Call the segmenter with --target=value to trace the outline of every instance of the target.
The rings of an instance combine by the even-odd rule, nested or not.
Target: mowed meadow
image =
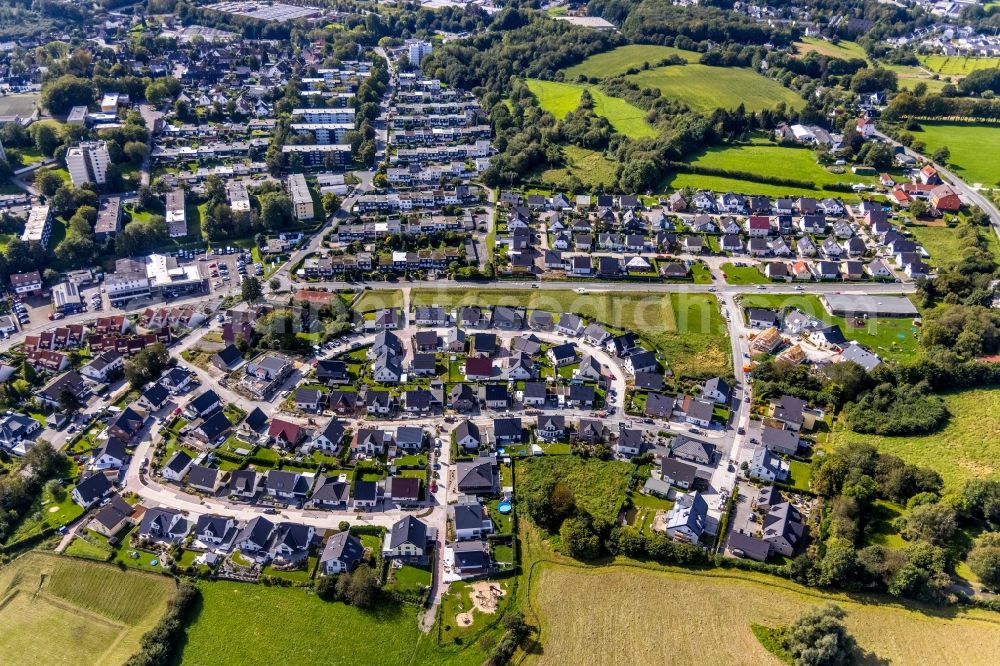
[[[589,90],[594,102],[593,110],[596,115],[606,118],[616,131],[631,138],[655,137],[656,131],[645,121],[645,112],[622,99],[606,95],[595,86],[591,86],[532,79],[527,79],[526,83],[530,91],[535,95],[542,109],[553,114],[556,118],[561,119],[578,107],[584,90]]]
[[[157,623],[175,590],[175,582],[166,577],[131,571],[122,571],[111,565],[34,552],[20,557],[0,570],[0,662],[6,666],[48,664],[96,665],[121,664],[137,651],[142,635]]]
[[[856,601],[836,595],[824,595],[782,580],[740,572],[710,573],[652,571],[628,566],[593,569],[545,563],[534,569],[531,605],[542,624],[540,652],[529,656],[527,663],[541,665],[586,664],[616,666],[620,664],[716,664],[753,666],[781,663],[753,637],[751,623],[774,627],[786,625],[807,609],[833,599],[847,611],[846,624],[861,648],[871,654],[871,663],[912,664],[962,664],[966,666],[995,664],[1000,645],[1000,615],[983,611],[921,611],[899,605],[889,598],[867,598]]]
[[[979,184],[985,187],[996,187],[1000,182],[1000,124],[920,121],[920,129],[912,132],[915,138],[927,144],[925,154],[930,155],[940,148],[946,146],[950,152],[947,167],[963,180],[971,185]]]

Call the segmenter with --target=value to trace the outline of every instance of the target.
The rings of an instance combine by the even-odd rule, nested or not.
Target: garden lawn
[[[574,456],[544,456],[517,461],[518,493],[530,493],[532,489],[543,485],[553,478],[561,481],[574,491],[576,505],[597,519],[603,519],[611,523],[615,521],[619,511],[625,501],[629,478],[633,468],[630,464],[616,461],[603,461],[596,459],[585,459]]]
[[[645,121],[645,112],[624,100],[606,95],[594,86],[590,86],[532,79],[527,79],[526,83],[529,89],[537,98],[542,109],[561,119],[579,106],[580,97],[585,89],[589,89],[594,101],[594,113],[607,119],[616,131],[631,138],[651,137],[656,135],[655,130]]]
[[[399,290],[384,290],[380,291],[366,290],[359,297],[352,307],[356,312],[363,313],[372,312],[387,308],[400,308],[403,304],[402,292]]]
[[[894,454],[909,463],[931,467],[941,474],[947,491],[958,491],[966,480],[974,478],[989,478],[1000,479],[1000,438],[996,437],[1000,429],[1000,388],[959,391],[942,395],[950,416],[944,428],[934,434],[890,437],[853,433],[837,422],[832,438],[835,446],[858,441],[876,445],[880,451]]]
[[[668,66],[643,71],[628,78],[640,86],[659,89],[666,98],[686,103],[695,111],[709,112],[717,108],[735,109],[742,103],[748,112],[773,108],[778,102],[784,102],[788,108],[802,108],[804,100],[777,82],[761,75],[748,68],[713,67],[700,64],[688,64],[681,66]]]
[[[570,181],[574,177],[588,189],[596,189],[602,186],[606,188],[610,187],[615,181],[618,164],[604,156],[602,152],[578,147],[573,145],[565,145],[561,147],[565,166],[541,170],[536,177],[546,184],[558,190],[571,190],[578,184]]]
[[[947,146],[950,152],[947,168],[971,185],[980,184],[986,187],[995,187],[1000,181],[1000,159],[986,157],[1000,155],[1000,126],[996,124],[920,121],[921,130],[912,132],[915,138],[927,144],[925,154],[931,155],[940,147]]]
[[[659,62],[673,55],[679,56],[689,63],[697,63],[702,53],[664,46],[640,44],[632,44],[594,55],[576,65],[563,70],[566,81],[576,81],[578,76],[603,78],[625,73],[630,68],[642,68],[645,63],[654,66]]]
[[[961,610],[947,613],[925,612],[887,597],[862,597],[855,600],[842,595],[828,595],[780,579],[731,570],[716,572],[653,571],[626,567],[585,568],[546,563],[532,571],[531,607],[540,623],[542,649],[528,658],[527,664],[738,664],[742,665],[779,663],[760,644],[751,629],[752,623],[772,627],[785,626],[806,610],[832,599],[848,612],[845,623],[862,650],[873,653],[872,663],[915,664],[949,663],[992,664],[1000,647],[1000,625],[993,614],[977,610]]]
[[[481,664],[485,657],[474,645],[461,652],[437,649],[433,636],[424,636],[417,625],[417,606],[386,604],[368,612],[342,603],[324,602],[307,590],[227,582],[201,582],[203,603],[189,627],[180,663],[193,666],[247,666],[249,654],[254,664],[293,663],[297,666],[325,666],[329,664],[365,666],[372,664],[391,666],[421,663],[450,664]],[[294,619],[294,629],[290,629],[289,618]]]
[[[964,76],[980,69],[994,69],[1000,67],[1000,58],[982,57],[949,56],[938,54],[934,54],[921,57],[921,62],[929,69],[939,74]]]
[[[962,246],[953,227],[930,227],[918,225],[909,225],[906,229],[912,232],[914,237],[930,254],[929,262],[936,266],[941,266],[961,259]],[[982,229],[982,236],[987,240],[987,245],[995,259],[1000,258],[1000,244],[995,233],[988,229]]]
[[[760,307],[778,310],[794,307],[804,312],[830,324],[838,324],[846,337],[869,347],[884,359],[896,359],[911,358],[919,352],[919,342],[916,337],[916,330],[909,318],[870,318],[865,328],[856,328],[849,326],[843,318],[830,315],[815,295],[789,295],[747,294],[742,298],[741,308]]]
[[[737,266],[731,263],[726,263],[722,265],[722,270],[726,276],[726,282],[729,284],[741,285],[750,284],[765,284],[771,282],[768,278],[762,274],[757,266]]]

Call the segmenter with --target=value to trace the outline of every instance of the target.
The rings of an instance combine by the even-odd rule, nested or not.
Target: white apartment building
[[[185,198],[183,189],[178,188],[166,194],[166,220],[169,236],[173,238],[187,235],[185,204]]]
[[[303,174],[294,174],[289,176],[287,181],[289,194],[292,202],[295,215],[297,220],[309,220],[314,218],[314,209],[312,197]]]
[[[233,180],[226,183],[226,193],[229,200],[230,207],[234,213],[240,213],[249,214],[250,210],[250,200],[248,190],[245,182],[241,180]]]
[[[35,241],[38,242],[43,246],[47,246],[51,232],[51,218],[49,206],[45,205],[32,206],[20,240],[27,242]]]
[[[412,65],[419,66],[424,57],[432,52],[432,43],[420,40],[407,40],[406,44],[409,60]]]
[[[110,165],[110,159],[106,142],[102,141],[82,143],[68,150],[65,157],[67,166],[73,185],[78,187],[87,182],[94,182],[98,184],[105,184],[107,177],[107,172]]]

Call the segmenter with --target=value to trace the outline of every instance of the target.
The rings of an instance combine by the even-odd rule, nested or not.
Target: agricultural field
[[[774,107],[778,102],[784,102],[788,108],[801,108],[805,103],[800,97],[774,80],[765,77],[747,68],[735,68],[713,67],[696,63],[679,66],[669,66],[643,71],[628,78],[642,87],[659,89],[665,97],[686,103],[697,111],[709,112],[717,108],[735,108],[742,103],[748,112]]]
[[[909,225],[906,229],[913,234],[914,239],[926,249],[930,255],[929,262],[936,266],[941,266],[961,259],[962,246],[956,235],[956,229],[945,226],[933,226]],[[984,229],[982,235],[987,240],[987,245],[995,259],[1000,257],[1000,244],[995,233],[988,229]]]
[[[707,573],[647,570],[627,567],[593,569],[547,564],[535,570],[531,605],[541,623],[542,651],[529,657],[528,663],[542,665],[576,663],[600,664],[641,663],[779,664],[759,643],[751,630],[751,623],[774,627],[786,625],[807,609],[833,599],[847,612],[846,625],[863,650],[874,654],[879,663],[908,664],[946,663],[991,664],[1000,645],[1000,624],[992,613],[975,610],[945,614],[923,613],[894,599],[827,595],[778,579],[741,572]]]
[[[565,163],[565,167],[546,169],[539,172],[536,178],[558,190],[572,190],[576,184],[570,180],[573,176],[589,190],[595,190],[602,187],[609,188],[615,182],[618,163],[606,158],[601,152],[570,145],[565,145],[561,147]]]
[[[460,305],[506,305],[553,312],[572,312],[601,322],[617,330],[629,330],[637,332],[651,345],[663,353],[675,374],[702,376],[727,373],[730,361],[726,327],[715,298],[709,294],[661,294],[637,292],[587,292],[582,294],[571,290],[507,290],[495,288],[470,289],[413,289],[410,294],[413,305],[438,305],[450,309]]]
[[[982,57],[948,56],[937,54],[922,56],[920,61],[929,69],[937,74],[964,76],[980,69],[994,69],[1000,67],[1000,58]]]
[[[594,113],[607,119],[615,131],[632,138],[655,137],[656,131],[645,121],[645,112],[622,99],[606,95],[595,87],[533,79],[527,79],[526,83],[530,91],[536,96],[542,109],[551,113],[560,120],[579,106],[580,98],[584,90],[589,89],[594,101]]]
[[[96,664],[122,663],[138,649],[140,637],[158,621],[174,591],[174,582],[168,578],[121,571],[109,565],[35,552],[23,556],[0,571],[0,589],[4,590],[0,603],[0,621],[5,629],[0,634],[0,662],[7,665],[49,663]]]
[[[516,474],[519,491],[530,493],[531,487],[538,487],[552,479],[560,480],[573,490],[577,506],[595,518],[614,522],[625,499],[628,488],[628,482],[632,469],[630,464],[618,461],[603,461],[596,459],[585,459],[575,456],[543,456],[520,460],[516,464]]]
[[[854,175],[847,167],[840,173],[833,173],[816,161],[815,154],[811,149],[780,146],[762,138],[757,138],[746,144],[736,146],[711,148],[686,161],[690,164],[701,167],[738,172],[749,172],[763,177],[792,178],[815,183],[816,187],[810,190],[779,185],[761,184],[753,181],[745,182],[739,179],[683,173],[675,175],[669,185],[673,190],[685,187],[710,187],[717,191],[739,191],[766,194],[763,189],[772,189],[779,195],[797,189],[822,196],[831,194],[820,189],[823,185],[863,183],[874,183],[874,177]],[[724,180],[737,185],[733,187],[718,188],[703,184],[704,180]],[[835,193],[838,197],[844,194]]]
[[[856,59],[868,60],[868,56],[863,47],[852,41],[840,41],[836,44],[823,39],[812,37],[803,37],[801,41],[794,43],[801,57],[811,52],[816,52],[820,54],[845,60]]]
[[[658,45],[630,44],[602,53],[594,55],[576,65],[563,70],[566,81],[576,81],[580,75],[590,78],[603,78],[625,73],[629,68],[641,68],[647,63],[651,66],[671,56],[679,56],[689,63],[698,63],[702,53]]]
[[[925,435],[889,437],[854,433],[838,424],[831,438],[835,446],[860,441],[875,445],[882,451],[894,454],[910,463],[932,467],[942,475],[946,491],[958,491],[966,480],[974,478],[1000,478],[1000,440],[995,436],[1000,430],[1000,389],[993,388],[946,393],[942,397],[950,415],[945,427],[936,433]]]
[[[204,602],[189,628],[180,663],[193,666],[246,666],[248,655],[253,655],[252,662],[257,664],[292,663],[301,666],[336,664],[346,666],[376,664],[403,666],[413,663],[457,664],[481,664],[485,657],[474,645],[462,651],[439,649],[431,635],[424,635],[419,631],[416,606],[386,604],[367,612],[342,603],[324,602],[313,594],[301,589],[223,582],[204,582],[199,585]],[[285,618],[296,618],[295,630],[290,631]]]
[[[987,155],[1000,155],[1000,125],[980,123],[954,123],[927,121],[922,121],[920,130],[912,132],[915,138],[926,143],[926,154],[930,155],[940,147],[947,146],[951,152],[947,167],[963,180],[971,185],[980,184],[986,187],[993,187],[1000,184],[1000,160],[983,158]]]
[[[31,116],[34,112],[41,96],[37,94],[13,94],[9,95],[0,96],[0,116],[10,116],[17,115],[25,118]]]
[[[856,328],[848,325],[845,319],[829,314],[815,295],[790,295],[746,294],[740,303],[743,308],[758,307],[768,308],[779,311],[783,308],[795,307],[806,313],[830,324],[838,324],[847,339],[855,340],[871,349],[884,359],[912,358],[919,350],[919,342],[916,337],[916,330],[909,318],[870,318],[864,328]]]

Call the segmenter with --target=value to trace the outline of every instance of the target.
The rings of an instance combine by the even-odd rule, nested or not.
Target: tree
[[[339,197],[331,192],[328,192],[323,195],[322,200],[323,208],[327,215],[333,215],[340,208],[341,202]]]
[[[261,219],[265,227],[271,230],[277,230],[286,228],[295,222],[292,203],[288,196],[272,192],[264,194],[260,199],[261,207]]]
[[[945,504],[925,504],[912,508],[906,517],[906,536],[912,540],[921,539],[935,545],[940,545],[948,541],[954,534],[957,527],[955,509]]]
[[[840,666],[854,662],[855,641],[848,633],[842,621],[846,614],[840,607],[834,604],[828,604],[822,607],[813,608],[798,618],[790,627],[787,648],[793,657],[796,666]]]
[[[564,521],[560,529],[563,551],[566,555],[579,559],[595,559],[600,553],[600,538],[593,526],[592,521],[587,516],[573,516]]]
[[[272,291],[276,291],[280,288],[281,284],[279,278],[274,277],[269,280],[269,286]]]
[[[124,373],[126,378],[134,389],[138,389],[160,375],[169,362],[169,354],[165,346],[159,342],[143,349],[125,363]]]
[[[81,408],[81,402],[76,394],[68,389],[63,389],[59,395],[58,400],[61,411],[69,413],[75,413]]]
[[[376,573],[368,565],[362,565],[350,574],[342,596],[347,603],[362,608],[370,608],[378,599],[380,589]]]
[[[63,184],[62,179],[53,170],[45,169],[37,172],[34,179],[35,186],[41,193],[47,197],[53,196]]]
[[[990,532],[982,534],[976,541],[975,545],[969,554],[967,560],[968,565],[983,585],[992,590],[1000,590],[1000,532]]]
[[[243,280],[241,286],[241,300],[247,303],[253,303],[261,299],[263,295],[263,291],[261,283],[255,276],[247,275]]]
[[[942,146],[933,153],[932,157],[933,161],[942,164],[946,164],[950,158],[950,149],[946,146]]]
[[[123,152],[130,161],[134,164],[141,164],[149,154],[149,148],[144,142],[136,141],[128,141],[123,147]]]
[[[54,126],[48,122],[33,123],[29,128],[29,132],[34,142],[35,148],[41,153],[46,156],[51,157],[61,142],[60,138]]]
[[[913,215],[916,220],[926,216],[929,210],[928,204],[923,199],[913,199],[909,205],[909,210]]]
[[[40,98],[42,105],[55,115],[67,115],[73,106],[88,105],[93,101],[95,95],[92,83],[85,79],[70,75],[65,75],[44,84]]]

